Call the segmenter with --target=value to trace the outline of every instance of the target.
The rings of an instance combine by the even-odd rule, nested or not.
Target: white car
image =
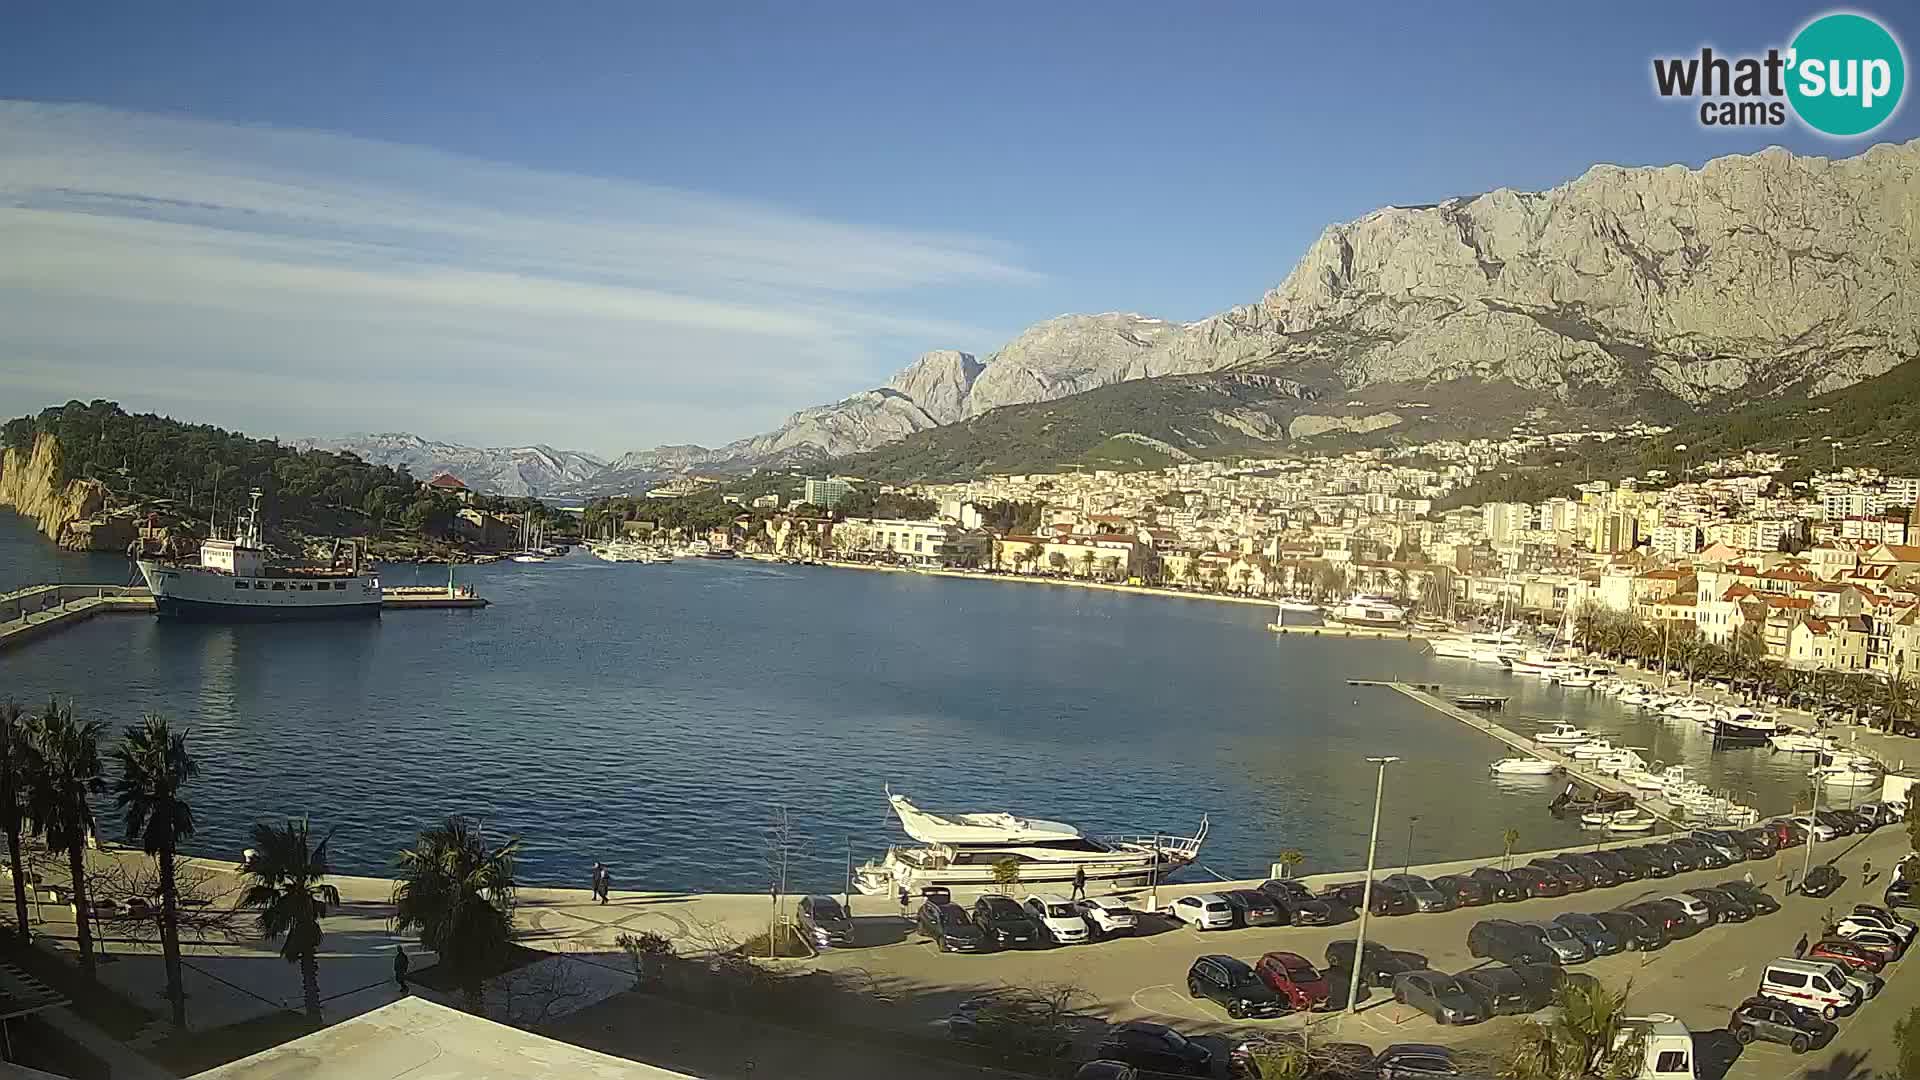
[[[1179,898],[1168,909],[1169,914],[1179,921],[1199,931],[1232,928],[1234,921],[1233,908],[1219,893],[1203,893]]]
[[[1896,959],[1903,955],[1907,945],[1906,940],[1889,931],[1875,927],[1871,928],[1862,928],[1857,925],[1849,931],[1844,922],[1836,931],[1839,937],[1873,948],[1890,950],[1892,957]]]
[[[1091,937],[1088,924],[1077,907],[1070,901],[1055,894],[1036,894],[1024,898],[1023,905],[1040,924],[1044,933],[1056,944],[1085,943]]]
[[[1706,903],[1695,897],[1683,894],[1672,894],[1659,899],[1673,903],[1683,908],[1691,921],[1698,925],[1711,925],[1715,918],[1710,907]]]
[[[1899,941],[1903,948],[1911,943],[1914,932],[1913,927],[1900,923],[1894,923],[1872,914],[1855,912],[1850,914],[1837,925],[1836,932],[1840,937],[1852,937],[1857,933],[1865,931],[1876,931],[1886,933]]]
[[[1076,901],[1074,905],[1097,937],[1103,937],[1133,933],[1137,927],[1137,914],[1120,900],[1109,897],[1097,897]]]
[[[1815,820],[1811,821],[1807,816],[1804,815],[1788,819],[1805,831],[1810,829],[1815,839],[1822,842],[1833,840],[1839,835],[1836,829],[1826,823]]]

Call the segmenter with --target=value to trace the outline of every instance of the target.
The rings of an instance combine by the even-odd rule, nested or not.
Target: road
[[[1860,902],[1878,902],[1889,871],[1908,845],[1904,830],[1889,826],[1868,837],[1847,837],[1817,846],[1816,859],[1836,861],[1847,880],[1833,897],[1779,896],[1788,869],[1798,876],[1801,860],[1795,855],[1551,899],[1370,921],[1368,939],[1427,956],[1433,969],[1455,972],[1479,965],[1464,949],[1468,927],[1482,918],[1546,919],[1563,912],[1604,910],[1686,888],[1739,878],[1746,872],[1783,902],[1781,911],[1746,924],[1716,926],[1650,954],[1629,953],[1603,958],[1579,967],[1613,986],[1630,985],[1634,1011],[1672,1013],[1698,1033],[1723,1029],[1730,1010],[1756,988],[1760,964],[1791,952],[1802,932],[1817,939],[1822,916]],[[1293,1016],[1265,1022],[1235,1022],[1211,1001],[1189,999],[1183,981],[1193,956],[1220,952],[1252,961],[1268,950],[1289,950],[1319,962],[1329,941],[1353,937],[1354,927],[1248,929],[1202,933],[1165,924],[1142,937],[1048,950],[975,955],[943,954],[909,936],[899,919],[862,919],[863,929],[885,940],[885,944],[828,952],[816,964],[827,969],[864,969],[900,1003],[888,1022],[924,1029],[970,994],[1005,985],[1078,984],[1090,995],[1085,1011],[1109,1021],[1148,1019],[1196,1032],[1302,1028],[1308,1018]],[[1843,1019],[1833,1044],[1799,1057],[1769,1043],[1741,1048],[1723,1033],[1700,1037],[1703,1078],[1778,1080],[1799,1076],[1826,1077],[1825,1068],[1843,1058],[1871,1070],[1888,1064],[1894,1021],[1920,1004],[1920,978],[1890,966],[1885,991],[1853,1017]],[[1434,1042],[1482,1050],[1504,1047],[1521,1018],[1508,1017],[1464,1028],[1445,1028],[1378,992],[1358,1015],[1313,1017],[1317,1037],[1382,1046],[1395,1042]],[[1860,881],[1863,859],[1879,868],[1872,886]]]

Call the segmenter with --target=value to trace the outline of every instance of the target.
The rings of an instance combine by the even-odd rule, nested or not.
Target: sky
[[[1690,165],[1771,145],[1834,157],[1920,136],[1920,112],[1909,105],[1870,137],[1836,141],[1799,127],[1715,130],[1652,91],[1651,57],[1779,46],[1825,5],[1624,3],[1597,5],[1481,4],[1435,16],[1430,5],[1097,4],[503,4],[171,5],[108,1],[14,6],[0,48],[0,414],[100,396],[185,419],[285,437],[399,430],[480,446],[540,443],[610,455],[664,443],[718,443],[776,426],[789,412],[876,386],[925,350],[956,347],[984,356],[1031,323],[1069,311],[1130,311],[1187,322],[1257,298],[1279,283],[1323,227],[1389,204],[1568,182],[1593,165]],[[1920,12],[1865,6],[1909,44],[1920,39]]]

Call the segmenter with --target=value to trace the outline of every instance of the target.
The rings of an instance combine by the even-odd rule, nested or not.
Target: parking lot
[[[1481,918],[1547,919],[1564,912],[1604,910],[1750,874],[1782,904],[1781,910],[1743,924],[1717,925],[1651,953],[1626,952],[1578,965],[1612,987],[1630,985],[1634,1012],[1671,1012],[1695,1032],[1702,1077],[1762,1078],[1801,1076],[1844,1054],[1863,1054],[1868,1071],[1887,1063],[1894,1020],[1920,1003],[1915,981],[1896,962],[1885,971],[1886,989],[1852,1017],[1842,1017],[1833,1042],[1801,1056],[1765,1042],[1742,1047],[1724,1030],[1730,1010],[1755,991],[1761,964],[1791,954],[1802,933],[1817,941],[1823,916],[1862,902],[1878,903],[1889,873],[1909,843],[1898,825],[1817,845],[1816,861],[1833,860],[1846,879],[1832,897],[1782,896],[1783,877],[1801,868],[1800,850],[1767,859],[1552,898],[1370,920],[1368,940],[1426,956],[1432,969],[1454,973],[1485,964],[1466,953],[1467,930]],[[1273,927],[1197,932],[1161,918],[1144,919],[1139,936],[1084,945],[972,955],[943,954],[911,935],[897,918],[861,918],[862,940],[884,943],[827,952],[817,963],[826,969],[864,969],[897,1002],[889,1021],[925,1030],[967,996],[1003,987],[1074,983],[1089,994],[1084,1011],[1105,1021],[1151,1020],[1196,1033],[1313,1028],[1315,1038],[1367,1043],[1377,1048],[1396,1042],[1430,1042],[1483,1051],[1504,1048],[1519,1016],[1459,1027],[1440,1026],[1413,1008],[1394,1003],[1387,991],[1373,991],[1357,1016],[1297,1013],[1265,1021],[1234,1021],[1214,1002],[1189,998],[1185,983],[1188,965],[1199,954],[1220,953],[1253,963],[1268,950],[1295,951],[1319,965],[1330,941],[1353,938],[1356,924],[1314,928]],[[1863,860],[1878,868],[1872,884],[1862,882]]]

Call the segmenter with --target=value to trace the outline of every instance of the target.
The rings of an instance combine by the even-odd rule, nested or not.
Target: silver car
[[[1563,964],[1575,964],[1592,959],[1592,954],[1587,944],[1571,929],[1558,923],[1537,921],[1520,924],[1533,928],[1539,932],[1544,943]]]

